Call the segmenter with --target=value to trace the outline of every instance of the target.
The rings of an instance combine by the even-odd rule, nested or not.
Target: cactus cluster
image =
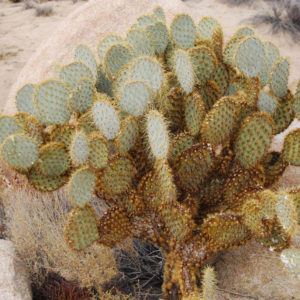
[[[222,27],[213,17],[203,17],[197,26],[188,14],[176,15],[168,29],[163,10],[158,6],[151,14],[140,16],[124,37],[112,34],[102,39],[97,46],[97,59],[86,45],[77,46],[73,62],[65,66],[56,65],[54,77],[37,85],[27,84],[18,91],[16,98],[18,113],[14,116],[0,116],[0,129],[1,157],[8,166],[27,176],[29,182],[37,191],[52,191],[66,184],[67,196],[74,206],[66,225],[66,240],[72,249],[79,251],[96,242],[112,247],[129,237],[152,242],[161,248],[166,259],[163,288],[165,299],[176,286],[180,299],[211,299],[214,292],[215,275],[211,267],[204,271],[202,287],[198,286],[199,269],[203,268],[206,260],[219,250],[237,247],[254,238],[265,246],[282,252],[282,258],[292,272],[299,276],[299,250],[290,248],[291,238],[300,222],[300,188],[287,191],[273,191],[272,187],[279,179],[288,165],[300,166],[300,128],[290,132],[285,138],[282,152],[269,152],[273,137],[287,128],[296,116],[299,120],[300,81],[295,95],[288,88],[289,63],[272,43],[260,40],[251,28],[245,27],[238,30],[224,47]],[[110,207],[102,216],[98,216],[89,202],[94,194]]]

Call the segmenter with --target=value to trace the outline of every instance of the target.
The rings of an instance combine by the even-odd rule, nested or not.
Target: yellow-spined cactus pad
[[[70,146],[70,156],[74,165],[80,165],[85,163],[88,159],[90,152],[89,144],[87,135],[82,132],[78,132],[74,134],[71,145]]]
[[[201,127],[206,114],[205,107],[200,95],[196,92],[193,93],[185,97],[185,108],[184,113],[185,119],[185,123],[188,131],[194,136],[198,135],[200,132]]]
[[[290,66],[288,60],[285,58],[280,57],[275,63],[270,71],[269,80],[269,85],[272,92],[278,97],[285,97],[288,91],[287,85],[288,85],[289,70]]]
[[[223,58],[224,62],[225,63],[233,67],[235,67],[235,56],[240,43],[246,38],[243,36],[233,36],[229,41],[225,47],[223,54]]]
[[[184,92],[188,94],[192,92],[194,87],[195,79],[195,74],[193,68],[192,62],[187,52],[183,50],[179,49],[175,51],[174,61],[175,65],[174,67],[177,78]]]
[[[223,60],[223,44],[224,38],[222,28],[217,26],[213,31],[212,36],[212,46],[211,46],[214,51],[216,55],[219,60]]]
[[[162,114],[157,111],[153,110],[147,114],[147,118],[146,131],[150,147],[151,154],[157,159],[167,158],[170,149],[168,128],[165,120]]]
[[[78,86],[80,81],[83,79],[89,79],[94,82],[95,81],[93,75],[91,71],[86,65],[81,62],[74,62],[62,67],[60,75],[60,80],[64,82],[71,90],[75,90]]]
[[[237,136],[234,146],[235,153],[237,158],[241,164],[245,168],[250,168],[255,166],[263,157],[266,153],[272,141],[274,129],[274,123],[269,114],[263,113],[254,113],[245,119],[242,124]]]
[[[238,45],[237,50],[235,57],[235,64],[236,66],[242,74],[248,77],[254,77],[258,76],[262,69],[264,64],[265,58],[264,46],[262,42],[258,38],[254,37],[249,37],[244,40]]]
[[[76,47],[75,52],[74,59],[77,61],[79,61],[86,65],[90,70],[92,72],[94,81],[96,80],[98,71],[97,64],[97,62],[91,50],[85,45],[84,45],[81,44]]]
[[[66,148],[70,148],[69,147],[72,141],[73,136],[75,133],[75,126],[73,125],[62,125],[64,126],[57,125],[52,128],[50,132],[50,139],[52,142],[56,142],[64,144]]]
[[[40,117],[42,121],[47,123],[54,124],[63,124],[69,121],[71,114],[68,104],[68,100],[70,92],[69,88],[62,82],[55,80],[49,80],[40,84],[36,88],[34,99],[37,110]]]
[[[202,125],[201,133],[202,137],[206,142],[211,144],[212,146],[216,146],[228,140],[234,128],[235,124],[237,120],[237,111],[236,106],[234,102],[230,97],[224,97],[217,101],[207,115],[206,115]]]
[[[153,9],[153,14],[159,19],[164,22],[166,21],[166,18],[163,10],[161,6],[158,6]]]
[[[208,266],[205,267],[202,273],[202,279],[201,283],[202,287],[202,296],[203,300],[215,299],[217,291],[217,276],[215,271],[214,268],[208,265]]]
[[[115,44],[122,43],[123,41],[123,40],[120,36],[113,34],[109,35],[108,35],[101,40],[98,45],[97,50],[99,51],[97,51],[100,62],[102,63],[104,56],[106,52],[111,46]]]
[[[173,163],[180,154],[184,151],[193,146],[194,142],[193,136],[189,133],[183,132],[171,138],[172,144],[170,159],[171,162]]]
[[[153,58],[144,56],[137,58],[133,63],[131,67],[131,72],[130,76],[133,81],[137,80],[141,80],[146,82],[149,86],[154,94],[156,94],[160,89],[162,85],[163,77],[163,71],[161,67],[157,61]]]
[[[85,205],[84,207],[77,207],[73,209],[70,213],[68,217],[66,228],[66,240],[71,249],[79,251],[84,249],[99,239],[97,224],[97,220],[95,211],[93,207],[89,205]]]
[[[211,80],[215,82],[219,88],[220,96],[223,96],[226,92],[228,88],[229,82],[229,76],[228,71],[224,63],[220,62],[218,62],[218,65],[215,71],[212,75]]]
[[[154,43],[150,38],[148,34],[144,30],[136,28],[132,28],[127,32],[126,39],[127,41],[132,44],[132,45],[134,49],[134,53],[136,56],[140,56],[144,55],[153,56],[155,55],[155,50]]]
[[[69,97],[69,102],[70,108],[74,111],[79,113],[83,113],[89,109],[90,109],[93,103],[94,98],[96,91],[94,85],[94,83],[89,79],[82,79],[78,84],[76,90],[72,92],[70,99]]]
[[[35,139],[39,145],[42,145],[44,141],[43,132],[43,128],[39,121],[33,116],[30,115],[24,119],[23,123],[25,132],[27,134]]]
[[[187,14],[182,14],[175,16],[170,27],[170,32],[172,40],[176,47],[186,50],[194,46],[196,39],[196,27],[192,18]]]
[[[17,91],[16,98],[16,106],[18,111],[21,112],[25,112],[34,115],[34,114],[36,110],[34,106],[34,98],[35,86],[32,84],[27,84]]]
[[[21,127],[18,123],[17,119],[15,117],[9,116],[0,116],[0,145],[2,144],[6,137],[7,137],[14,134],[21,133]]]
[[[120,127],[120,122],[118,112],[113,105],[106,101],[100,101],[102,100],[95,102],[92,108],[92,114],[94,122],[96,126],[107,139],[110,140],[114,139],[119,131]]]
[[[109,196],[117,196],[122,194],[128,191],[132,184],[132,181],[135,175],[136,171],[133,160],[128,156],[120,156],[116,155],[110,160],[108,164],[102,172],[97,182],[97,187],[100,193],[104,193],[104,195]]]
[[[300,130],[299,128],[294,130],[287,135],[284,140],[284,143],[282,155],[284,161],[292,165],[300,166]]]
[[[67,194],[70,201],[74,206],[83,207],[90,201],[95,191],[96,181],[96,175],[90,168],[84,167],[78,170],[77,170],[72,174],[69,182],[67,188]]]
[[[211,75],[215,70],[217,66],[217,60],[216,56],[212,50],[206,47],[202,46],[195,46],[197,47],[190,48],[188,51],[190,57],[194,68],[194,71],[197,77],[199,85],[204,85]]]
[[[214,104],[221,97],[220,90],[219,86],[214,81],[210,80],[205,84],[205,85],[201,87],[200,92],[201,97],[204,103],[206,110],[206,112],[209,112]]]
[[[95,169],[101,169],[105,167],[107,165],[108,161],[109,152],[108,147],[108,142],[106,138],[100,133],[102,132],[96,131],[98,132],[93,132],[88,136],[89,144],[89,150],[90,148],[88,162],[91,167]]]
[[[279,101],[277,97],[269,93],[263,92],[265,91],[260,91],[258,102],[258,106],[261,111],[264,112],[271,114],[271,115],[275,113]]]
[[[132,115],[137,117],[143,115],[146,111],[148,104],[152,103],[151,89],[145,81],[132,81],[125,84],[122,88],[120,92],[119,98],[120,104],[123,110],[124,111]]]
[[[175,172],[179,180],[178,184],[185,190],[191,192],[195,192],[199,190],[200,186],[209,175],[213,169],[215,158],[212,149],[204,145],[200,144],[197,144],[183,152],[178,156],[174,164]]]
[[[36,189],[42,192],[48,192],[56,190],[64,185],[67,181],[68,177],[66,176],[52,176],[44,175],[35,167],[33,167],[30,171],[28,175],[28,179],[31,185]]]
[[[300,120],[300,80],[298,83],[296,92],[295,97],[292,108],[296,118],[299,120]]]
[[[67,148],[63,144],[55,142],[50,142],[40,148],[39,161],[38,168],[43,175],[50,176],[57,176],[61,175],[67,171],[70,166],[70,159],[69,154]]]
[[[122,67],[128,63],[133,57],[133,55],[129,46],[125,43],[118,43],[120,44],[115,44],[110,47],[105,53],[104,60],[103,58],[103,63],[104,71],[109,78],[112,78],[118,74]]]
[[[235,32],[234,36],[241,36],[246,37],[255,35],[254,29],[248,26],[245,26],[240,28]]]
[[[121,155],[125,155],[134,145],[139,135],[139,125],[137,117],[129,116],[121,123],[121,128],[116,138],[116,147]]]
[[[205,40],[210,39],[212,38],[212,34],[215,28],[220,26],[219,22],[214,18],[209,16],[205,16],[207,17],[203,17],[198,24],[197,28],[197,32],[200,38],[200,39]]]
[[[152,40],[155,47],[155,52],[159,55],[163,54],[168,44],[169,38],[168,30],[166,25],[163,21],[159,21],[152,24],[148,25],[145,29],[151,40]]]
[[[287,249],[283,250],[280,256],[281,260],[282,261],[284,265],[292,275],[299,279],[300,277],[300,249],[295,249]]]
[[[82,114],[80,118],[78,120],[78,129],[82,131],[87,135],[94,131],[96,131],[99,129],[97,128],[92,115],[92,111],[87,111],[86,113]]]
[[[38,159],[38,145],[36,141],[32,138],[28,136],[21,134],[14,134],[16,135],[11,135],[5,139],[1,147],[1,156],[4,161],[11,167],[15,169],[26,169],[34,165]]]
[[[130,236],[131,236],[133,229],[129,219],[127,211],[120,207],[111,207],[104,213],[98,221],[99,243],[109,247],[112,247],[119,243],[123,240]]]

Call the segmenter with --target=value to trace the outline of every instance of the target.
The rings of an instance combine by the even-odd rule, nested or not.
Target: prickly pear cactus
[[[300,221],[300,189],[296,188],[288,191],[271,191],[272,187],[279,179],[288,165],[300,166],[300,128],[286,135],[282,152],[269,152],[273,137],[287,128],[295,117],[299,118],[299,85],[295,96],[288,87],[289,63],[272,43],[261,41],[250,27],[240,28],[224,46],[222,27],[213,17],[205,17],[196,24],[188,14],[176,15],[168,30],[163,11],[159,6],[152,13],[139,17],[125,36],[109,35],[99,42],[95,55],[86,45],[79,45],[75,51],[74,62],[56,69],[54,78],[38,84],[27,84],[16,94],[17,115],[0,117],[0,156],[7,166],[25,175],[33,188],[45,192],[52,191],[66,185],[66,194],[74,207],[66,225],[66,241],[73,250],[80,251],[95,242],[112,247],[128,237],[152,242],[161,248],[166,258],[163,289],[165,299],[176,290],[180,299],[212,299],[215,292],[216,276],[212,268],[204,268],[205,261],[218,251],[237,247],[255,239],[265,246],[282,252],[282,259],[288,270],[299,277],[299,249],[289,250],[291,239]],[[110,207],[103,215],[98,216],[89,201],[95,195]],[[199,276],[202,280],[202,286],[198,286]]]

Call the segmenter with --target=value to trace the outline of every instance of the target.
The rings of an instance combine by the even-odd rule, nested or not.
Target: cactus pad
[[[34,98],[35,86],[32,84],[27,84],[17,91],[16,98],[16,106],[18,111],[21,112],[25,112],[33,115],[35,112],[34,102]]]
[[[109,156],[108,149],[108,143],[105,137],[98,131],[97,132],[93,132],[88,136],[89,144],[89,150],[90,148],[88,162],[91,168],[97,169],[101,169],[105,167],[107,165],[108,161],[108,154]]]
[[[235,142],[234,148],[236,155],[241,164],[245,168],[249,168],[255,166],[263,157],[266,153],[272,141],[274,126],[273,122],[269,115],[265,113],[254,113],[245,119],[242,124]]]
[[[98,130],[93,119],[92,113],[93,112],[89,111],[85,113],[81,115],[81,116],[78,120],[78,126],[79,130],[83,131],[87,135],[94,131],[96,131]]]
[[[106,52],[112,45],[123,42],[123,40],[120,36],[113,34],[107,36],[100,41],[97,48],[98,52],[98,56],[101,63],[103,62],[104,56]]]
[[[66,229],[66,240],[71,249],[79,251],[84,249],[89,246],[94,242],[99,239],[99,234],[98,234],[96,214],[92,206],[88,205],[81,207],[77,207],[73,209],[69,215],[67,222]]]
[[[194,142],[193,137],[191,134],[183,132],[175,136],[171,139],[172,143],[171,155],[170,156],[170,161],[173,163],[180,154],[184,151],[193,146]]]
[[[151,154],[157,159],[167,158],[170,148],[169,143],[169,139],[168,128],[165,120],[164,119],[163,115],[161,114],[157,111],[150,111],[147,115],[147,122],[146,129],[150,147],[151,151]]]
[[[80,165],[85,163],[88,159],[90,151],[89,146],[88,139],[86,135],[82,132],[78,132],[74,134],[71,145],[70,146],[70,154],[72,161],[74,165]]]
[[[175,65],[175,72],[179,82],[184,92],[188,94],[192,92],[194,86],[195,76],[192,63],[188,53],[183,50],[178,49],[175,53],[174,61]]]
[[[53,80],[49,80],[42,83],[36,87],[35,97],[34,98],[38,113],[44,123],[45,122],[52,124],[63,124],[67,122],[70,118],[71,114],[68,104],[69,92],[69,88],[63,83],[59,81]]]
[[[84,207],[91,199],[94,193],[96,184],[96,176],[94,172],[88,168],[84,167],[74,172],[71,177],[67,187],[67,192],[68,198],[73,205],[80,207]]]
[[[127,83],[122,87],[119,98],[120,104],[123,110],[124,111],[132,115],[137,117],[142,115],[146,111],[147,107],[151,102],[151,90],[145,81],[132,81]]]
[[[287,88],[289,73],[289,63],[287,59],[280,57],[275,63],[270,71],[269,80],[269,85],[272,92],[278,97],[285,97],[287,93]]]
[[[17,170],[20,169],[25,169],[29,168],[35,164],[38,159],[38,146],[36,141],[32,138],[28,136],[21,134],[14,134],[16,135],[11,135],[5,139],[1,147],[1,156],[4,161],[11,167]]]
[[[227,44],[224,50],[223,57],[224,63],[225,63],[233,67],[235,67],[235,56],[240,43],[244,40],[244,37],[242,36],[234,36]]]
[[[299,120],[300,120],[300,80],[298,83],[296,92],[295,97],[292,108],[296,118]]]
[[[299,128],[294,130],[287,135],[284,140],[284,143],[282,155],[284,161],[292,165],[300,166],[300,130]]]
[[[170,30],[171,37],[176,47],[186,50],[194,46],[196,38],[196,27],[193,20],[189,15],[185,14],[181,14],[176,16],[175,17],[171,25]]]
[[[264,112],[271,114],[271,115],[275,113],[278,103],[279,100],[274,96],[269,93],[263,92],[265,91],[260,91],[258,102],[258,106],[261,111]]]
[[[96,126],[107,139],[110,140],[114,139],[119,130],[120,126],[120,122],[117,110],[109,103],[105,101],[96,101],[92,108],[92,114],[94,122]]]
[[[208,17],[203,17],[198,24],[197,30],[198,36],[199,34],[200,39],[205,40],[210,39],[212,38],[212,34],[214,30],[216,27],[220,27],[220,25],[219,23],[215,18],[207,16]]]
[[[13,134],[21,133],[21,128],[17,121],[17,119],[11,116],[0,116],[0,145],[2,144],[6,137],[7,137]]]
[[[300,250],[298,249],[286,249],[284,250],[283,250],[280,256],[282,262],[289,272],[297,278],[300,278]]]
[[[50,139],[52,142],[56,142],[64,144],[68,149],[70,145],[74,134],[75,132],[75,127],[72,125],[65,125],[63,126],[55,126],[51,129],[50,134]]]
[[[255,35],[254,29],[250,27],[246,26],[245,26],[241,28],[240,28],[235,32],[234,36],[241,36],[246,37]]]
[[[163,54],[168,44],[169,38],[168,30],[164,22],[158,21],[160,22],[156,22],[153,24],[148,25],[145,29],[151,40],[152,40],[155,47],[155,50],[158,55]]]

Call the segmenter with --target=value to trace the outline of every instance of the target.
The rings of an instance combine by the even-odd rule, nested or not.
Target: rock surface
[[[31,292],[30,283],[25,265],[20,260],[17,255],[13,244],[11,241],[5,240],[0,239],[0,300],[28,300],[32,299]]]

